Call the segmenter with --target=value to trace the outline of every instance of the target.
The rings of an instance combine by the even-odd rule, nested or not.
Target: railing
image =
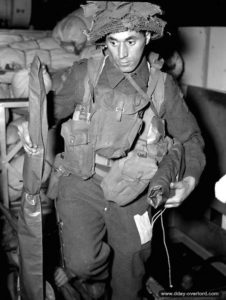
[[[13,108],[27,108],[29,103],[27,98],[14,98],[12,99],[0,99],[0,151],[1,149],[0,158],[1,180],[0,187],[1,197],[0,201],[3,202],[4,205],[9,208],[10,205],[9,200],[9,192],[8,171],[10,170],[19,176],[18,171],[11,166],[10,162],[12,159],[18,152],[22,147],[22,143],[19,141],[13,148],[8,151],[7,152],[6,129],[6,109],[8,108],[12,109]]]

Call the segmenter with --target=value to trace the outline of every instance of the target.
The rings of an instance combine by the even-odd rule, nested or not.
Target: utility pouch
[[[118,205],[123,206],[133,201],[145,190],[149,183],[151,178],[153,177],[156,172],[158,168],[155,159],[147,156],[142,156],[139,152],[135,151],[130,151],[127,157],[116,160],[111,168],[111,169],[103,179],[101,183],[105,198],[110,201],[115,201]]]
[[[168,152],[172,146],[173,142],[171,138],[166,136],[166,137],[161,138],[157,143],[149,144],[147,146],[148,153],[150,157],[155,157],[158,162],[162,162],[161,161],[163,158]]]
[[[59,180],[61,176],[68,176],[70,173],[66,170],[64,166],[63,153],[60,153],[56,155],[53,167],[51,173],[47,191],[47,197],[51,199],[56,199],[56,198],[58,194]]]
[[[155,115],[151,118],[151,122],[149,127],[146,133],[145,139],[147,140],[147,148],[148,156],[150,157],[154,157],[158,162],[159,163],[166,154],[171,147],[173,142],[171,138],[167,136],[166,137],[165,128],[165,120]]]
[[[94,174],[94,150],[93,144],[90,143],[89,134],[89,128],[90,124],[84,120],[75,120],[71,119],[62,124],[61,135],[63,136],[65,144],[64,161],[64,165],[67,170],[73,174],[80,175],[83,179],[87,179]]]
[[[130,149],[140,129],[142,124],[142,120],[135,115],[124,115],[121,119],[117,119],[117,112],[107,111],[100,109],[94,114],[93,121],[95,122],[96,134],[96,143],[95,147],[98,154],[106,158],[117,158],[125,156],[126,152]]]

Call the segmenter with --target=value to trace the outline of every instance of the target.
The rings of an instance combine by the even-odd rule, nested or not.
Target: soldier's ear
[[[150,32],[146,31],[145,33],[146,45],[149,43],[151,35],[150,36]]]

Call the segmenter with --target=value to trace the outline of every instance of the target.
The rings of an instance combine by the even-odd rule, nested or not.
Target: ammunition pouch
[[[127,152],[131,149],[134,142],[141,128],[143,122],[138,113],[143,110],[149,103],[138,94],[129,96],[118,91],[97,86],[95,103],[91,119],[93,134],[96,138],[95,143],[95,149],[98,154],[106,158],[112,159],[113,158],[119,158],[125,156]]]
[[[94,174],[94,147],[90,140],[89,130],[90,124],[83,120],[75,120],[71,119],[63,124],[62,123],[61,135],[63,136],[65,144],[64,161],[64,166],[67,171],[73,174],[78,175],[84,179],[88,179],[90,177]]]

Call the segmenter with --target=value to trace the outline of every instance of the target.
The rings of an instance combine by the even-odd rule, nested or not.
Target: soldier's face
[[[150,35],[148,32],[144,34],[144,33],[133,31],[127,31],[123,32],[110,34],[106,37],[106,44],[109,51],[112,59],[117,68],[118,68],[124,73],[129,73],[134,71],[139,64],[141,60],[146,44],[150,41]]]

